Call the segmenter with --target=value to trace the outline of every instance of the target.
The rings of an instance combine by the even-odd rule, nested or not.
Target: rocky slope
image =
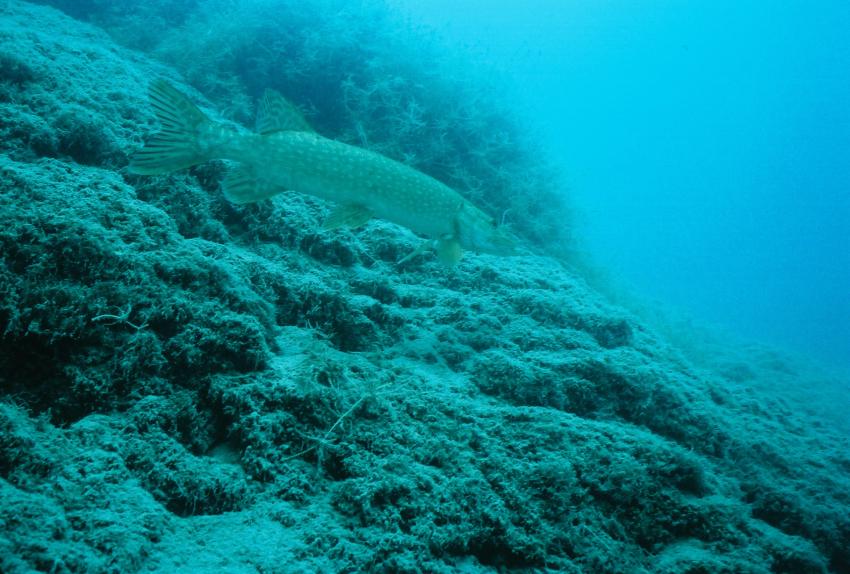
[[[224,166],[218,162],[167,178],[128,177],[127,157],[155,126],[144,92],[153,77],[181,78],[162,65],[116,45],[106,34],[50,8],[10,0],[0,7],[0,510],[0,570],[68,572],[202,571],[229,572],[478,572],[493,571],[757,573],[850,572],[850,450],[845,437],[782,398],[749,388],[739,369],[722,372],[698,367],[627,311],[609,303],[564,263],[540,255],[504,258],[470,255],[452,270],[423,255],[399,267],[395,262],[418,245],[413,234],[379,221],[355,231],[321,232],[326,205],[293,193],[247,208],[227,205],[217,188]],[[779,360],[772,368],[807,384]]]

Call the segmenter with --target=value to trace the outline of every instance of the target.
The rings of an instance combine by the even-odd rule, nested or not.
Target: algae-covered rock
[[[204,244],[182,239],[168,215],[136,199],[134,191],[114,172],[46,159],[27,164],[0,157],[0,208],[7,223],[1,230],[3,298],[0,302],[5,352],[1,359],[5,371],[17,373],[11,390],[32,396],[42,408],[65,410],[72,419],[98,408],[118,406],[151,380],[181,378],[182,385],[191,386],[210,371],[235,369],[244,372],[259,369],[268,358],[268,333],[273,321],[270,306],[252,292],[247,282],[236,279],[230,269],[204,254]]]
[[[171,176],[140,178],[126,174],[127,157],[155,126],[143,92],[149,80],[178,73],[118,45],[105,33],[48,8],[11,0],[0,7],[0,357],[0,570],[72,572],[496,572],[850,572],[850,535],[847,439],[762,383],[771,376],[805,387],[806,375],[720,348],[697,365],[629,311],[606,300],[561,260],[530,254],[507,259],[471,254],[450,270],[426,253],[396,266],[420,241],[404,229],[376,220],[357,230],[322,231],[327,205],[291,192],[249,207],[228,205],[217,188],[227,165],[214,163]],[[100,2],[78,3],[77,17],[99,10]]]

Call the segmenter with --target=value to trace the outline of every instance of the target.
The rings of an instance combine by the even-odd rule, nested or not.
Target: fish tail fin
[[[160,79],[152,84],[149,91],[150,101],[156,116],[162,126],[161,131],[155,134],[142,149],[135,153],[129,164],[130,173],[141,175],[158,175],[168,173],[196,165],[212,159],[202,140],[202,132],[213,123],[187,97],[164,80]]]

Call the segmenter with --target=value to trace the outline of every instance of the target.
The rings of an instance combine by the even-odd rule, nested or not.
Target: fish
[[[293,191],[312,195],[337,204],[322,225],[326,231],[343,227],[356,228],[377,217],[405,227],[427,239],[420,248],[398,262],[403,262],[428,248],[434,248],[440,261],[452,266],[460,260],[465,250],[502,256],[517,254],[518,240],[502,225],[449,186],[412,167],[373,151],[324,137],[315,132],[293,104],[273,90],[266,90],[260,99],[255,130],[249,131],[211,120],[185,95],[161,78],[151,83],[149,90],[150,103],[161,128],[130,159],[128,173],[147,176],[167,174],[217,159],[234,161],[237,165],[224,176],[222,187],[225,198],[236,204],[246,204],[267,199],[281,193]]]

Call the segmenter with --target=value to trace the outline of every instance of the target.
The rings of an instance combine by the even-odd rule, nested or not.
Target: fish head
[[[471,204],[464,202],[461,206],[456,221],[456,235],[462,247],[468,250],[497,255],[513,255],[517,253],[517,239],[509,233],[504,226],[500,226],[496,220]]]

